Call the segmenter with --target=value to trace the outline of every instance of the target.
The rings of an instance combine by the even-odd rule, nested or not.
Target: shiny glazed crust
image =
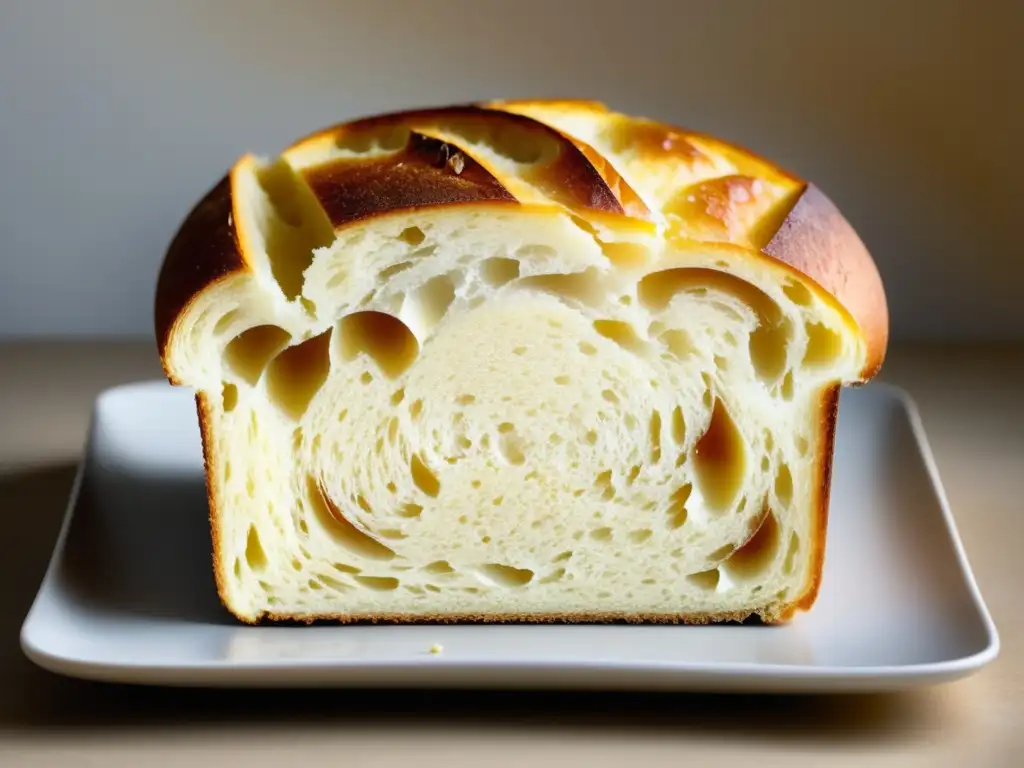
[[[751,260],[768,260],[799,275],[842,312],[864,345],[864,362],[859,377],[845,383],[856,385],[874,378],[884,362],[888,341],[888,309],[881,279],[872,258],[850,224],[821,190],[743,149],[702,134],[613,112],[597,102],[567,101],[496,102],[394,113],[346,123],[316,132],[289,147],[282,156],[300,173],[336,231],[400,211],[430,207],[467,205],[522,206],[571,212],[587,226],[650,231],[660,227],[665,239],[724,243],[745,248]],[[168,248],[157,284],[154,321],[158,348],[169,381],[181,384],[167,350],[176,325],[199,295],[232,276],[254,271],[238,222],[245,214],[236,203],[236,175],[255,159],[247,155],[199,201],[188,215]],[[819,504],[813,545],[814,576],[804,594],[790,603],[767,605],[757,612],[767,622],[780,622],[813,605],[819,588],[824,557],[834,434],[840,386],[824,390],[820,406]],[[517,134],[529,135],[553,147],[549,158],[534,163],[529,179],[512,179],[454,140],[452,124],[463,134],[475,132],[492,141],[514,141]],[[609,614],[415,617],[378,615],[377,621],[605,621],[701,623],[744,619],[746,615],[653,615]],[[326,144],[361,143],[370,136],[392,142],[391,150],[369,158],[341,156],[329,162],[307,165],[307,158]],[[219,530],[214,506],[216,477],[208,471],[215,576],[222,596],[227,565],[217,560]],[[201,394],[196,398],[207,468],[213,444],[207,407]],[[267,615],[272,620],[350,620],[345,616]],[[727,161],[732,173],[715,174],[715,163]]]

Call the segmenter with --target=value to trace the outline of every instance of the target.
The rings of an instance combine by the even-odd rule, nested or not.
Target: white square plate
[[[149,382],[113,388],[99,396],[67,516],[48,571],[21,632],[23,651],[37,664],[62,674],[110,681],[199,686],[433,686],[778,691],[858,691],[892,689],[956,679],[979,669],[998,654],[998,635],[971,574],[914,405],[901,390],[879,384],[843,392],[838,425],[831,510],[822,590],[814,609],[785,626],[464,625],[460,626],[241,626],[220,607],[213,582],[200,440],[191,392]]]

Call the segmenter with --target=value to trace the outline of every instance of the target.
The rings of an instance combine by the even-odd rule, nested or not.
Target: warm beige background
[[[310,128],[366,112],[412,105],[499,96],[586,96],[739,140],[818,181],[847,212],[876,255],[891,293],[895,336],[1003,336],[1024,334],[1024,303],[1018,298],[1024,263],[1019,232],[1024,211],[1024,167],[1018,147],[1024,132],[1024,4],[1018,0],[582,0],[174,0],[11,0],[0,4],[0,334],[150,334],[151,287],[163,247],[191,202],[245,149],[272,152]]]

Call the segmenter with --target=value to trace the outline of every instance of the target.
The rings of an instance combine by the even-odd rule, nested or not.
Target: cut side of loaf
[[[886,300],[875,264],[852,229],[821,191],[738,147],[587,101],[488,103],[390,114],[336,126],[309,136],[272,159],[245,155],[190,213],[167,253],[155,298],[160,354],[171,382],[195,388],[205,456],[217,585],[224,605],[239,619],[442,621],[723,621],[755,615],[777,622],[814,603],[823,564],[835,422],[840,388],[870,380],[882,364],[889,334]]]

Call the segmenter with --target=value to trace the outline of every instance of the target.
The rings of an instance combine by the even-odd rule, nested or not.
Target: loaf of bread
[[[882,365],[889,337],[886,297],[875,263],[852,228],[820,190],[731,143],[583,101],[503,101],[402,112],[342,124],[306,137],[272,159],[245,154],[187,216],[164,258],[154,305],[159,352],[169,381],[195,389],[205,458],[216,581],[223,604],[240,620],[710,622],[759,617],[777,623],[814,604],[822,569],[839,390],[871,379]]]

